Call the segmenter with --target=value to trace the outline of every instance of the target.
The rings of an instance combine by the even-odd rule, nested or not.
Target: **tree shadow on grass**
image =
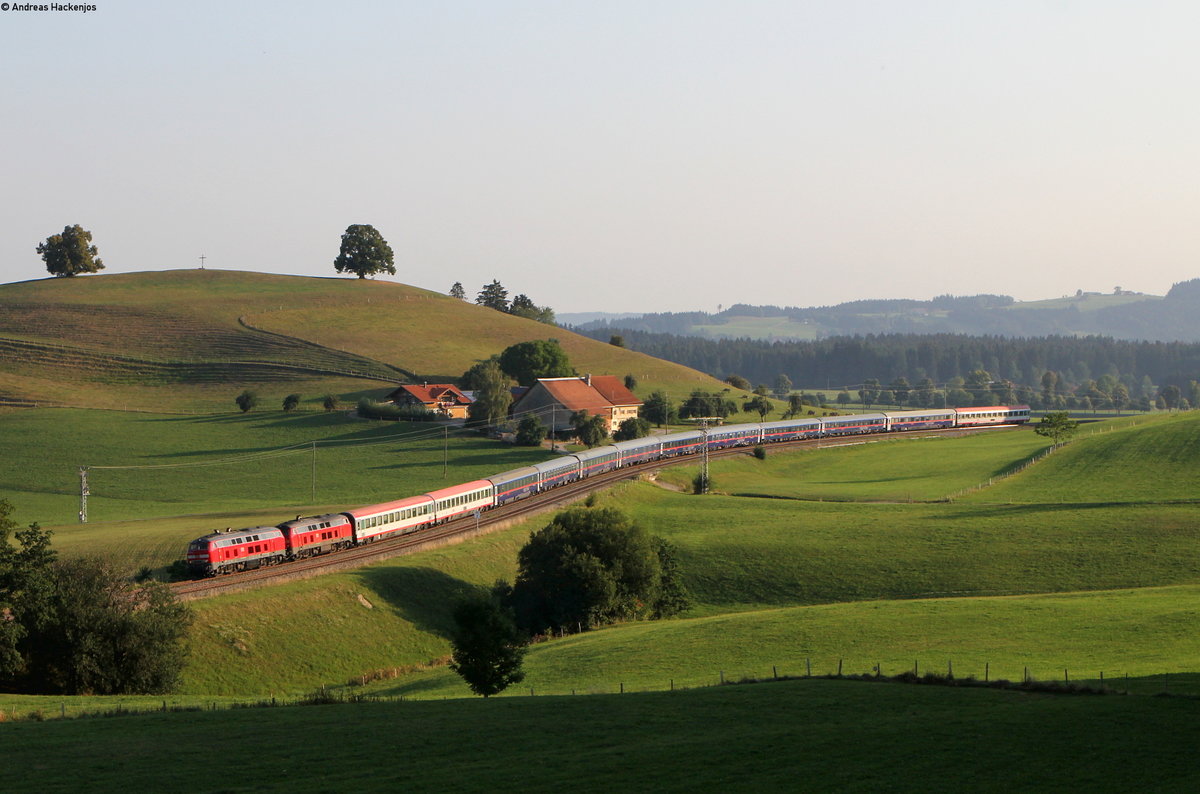
[[[379,598],[384,599],[384,604],[375,603],[376,609],[385,606],[419,630],[447,639],[452,636],[454,626],[451,614],[454,606],[462,597],[485,589],[456,578],[434,568],[402,566],[374,566],[353,572],[355,576]]]

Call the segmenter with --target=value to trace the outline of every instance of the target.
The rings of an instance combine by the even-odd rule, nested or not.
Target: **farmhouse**
[[[468,405],[472,402],[465,394],[452,384],[423,384],[421,385],[404,385],[387,395],[387,399],[401,406],[423,406],[428,410],[450,418],[466,418]]]
[[[605,417],[609,434],[613,433],[625,419],[636,417],[643,402],[625,387],[622,379],[615,376],[593,376],[589,374],[581,377],[548,378],[540,379],[512,404],[513,416],[522,417],[532,412],[547,427],[557,431],[571,428],[571,414],[581,410]]]

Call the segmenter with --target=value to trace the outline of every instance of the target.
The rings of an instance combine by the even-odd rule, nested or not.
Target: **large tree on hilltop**
[[[95,245],[91,245],[92,233],[77,225],[65,227],[61,235],[53,235],[37,246],[36,251],[43,259],[49,273],[57,277],[72,277],[80,273],[94,273],[105,268],[98,256],[98,250]]]
[[[366,224],[353,224],[347,228],[341,239],[340,251],[334,263],[335,269],[338,273],[354,273],[361,279],[381,273],[396,274],[393,251],[387,242],[373,226]]]
[[[489,284],[484,286],[476,298],[475,302],[480,305],[485,306],[503,312],[507,312],[509,304],[508,299],[508,292],[497,279]]]

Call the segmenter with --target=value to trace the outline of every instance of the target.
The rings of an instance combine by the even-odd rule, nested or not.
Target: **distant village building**
[[[511,409],[514,416],[521,418],[533,412],[547,428],[559,431],[571,428],[571,415],[581,409],[591,415],[600,415],[606,419],[609,433],[613,433],[625,419],[636,417],[643,402],[624,386],[623,379],[616,376],[593,376],[589,374],[582,377],[550,378],[540,379],[514,402]]]
[[[468,407],[473,400],[452,384],[423,384],[421,385],[404,385],[387,395],[387,399],[401,406],[423,406],[428,410],[449,418],[466,418]]]

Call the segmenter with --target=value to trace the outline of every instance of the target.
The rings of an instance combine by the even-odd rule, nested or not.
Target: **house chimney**
[[[587,373],[584,378],[586,385],[591,386],[591,373]]]

